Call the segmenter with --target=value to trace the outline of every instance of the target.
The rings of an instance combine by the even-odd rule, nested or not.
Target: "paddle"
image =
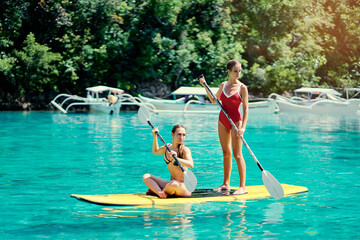
[[[265,186],[268,191],[273,198],[278,199],[282,198],[284,194],[284,193],[283,189],[281,185],[274,176],[264,169],[248,145],[243,137],[244,136],[240,136],[241,139],[244,144],[253,158],[260,169],[262,173],[262,179]],[[206,88],[213,98],[217,103],[225,115],[228,119],[235,130],[238,134],[239,131],[236,126],[232,120],[226,112],[222,105],[212,92],[206,82],[204,84]],[[199,79],[203,77],[203,73],[197,78]]]
[[[177,158],[175,154],[174,153],[173,157],[175,160],[176,164],[180,167],[184,174],[184,181],[185,185],[189,192],[193,192],[195,189],[197,184],[197,180],[194,174],[189,170],[185,170],[178,159]],[[150,115],[146,107],[141,106],[138,111],[138,116],[141,122],[146,123],[148,123],[154,130],[154,127],[150,121]],[[168,152],[171,152],[171,150],[162,137],[159,133],[160,132],[156,132],[156,134],[160,139],[162,141]]]

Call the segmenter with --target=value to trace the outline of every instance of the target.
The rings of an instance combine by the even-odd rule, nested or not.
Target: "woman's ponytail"
[[[178,157],[182,158],[184,153],[184,146],[183,144],[179,144],[178,149]],[[179,128],[184,128],[186,132],[186,128],[182,125],[178,124],[174,126],[172,130],[172,133],[175,134],[176,130]]]

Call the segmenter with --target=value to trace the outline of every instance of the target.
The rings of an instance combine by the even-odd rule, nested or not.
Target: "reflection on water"
[[[195,235],[193,220],[197,213],[193,210],[193,205],[189,204],[185,204],[181,205],[177,204],[178,205],[162,205],[150,207],[145,206],[117,207],[109,207],[103,208],[101,212],[78,212],[78,215],[82,215],[86,217],[90,217],[110,219],[117,219],[128,224],[130,218],[135,220],[138,226],[140,220],[143,226],[143,229],[151,229],[152,232],[157,232],[159,227],[163,228],[164,234],[166,233],[166,236],[176,235],[181,229],[182,238],[190,239],[194,239]],[[142,237],[146,237],[146,232],[147,231],[143,231],[145,235]]]
[[[267,206],[264,211],[264,219],[262,223],[265,224],[272,224],[279,223],[277,222],[284,220],[282,219],[282,215],[284,212],[284,207],[282,203],[279,203],[275,202],[277,203],[272,203]]]
[[[360,132],[360,115],[340,116],[333,115],[315,114],[290,113],[282,113],[275,116],[275,121],[281,126],[288,126],[294,128],[316,130],[329,131],[333,132],[335,131]],[[294,122],[296,124],[294,127]]]
[[[245,214],[246,210],[244,209],[246,201],[245,201],[238,203],[237,208],[236,208],[225,213],[226,218],[225,219],[229,222],[225,222],[223,228],[227,233],[228,240],[229,239],[231,239],[233,235],[240,238],[246,235],[246,228],[247,230],[246,223]],[[239,210],[238,206],[239,207],[241,208]]]
[[[145,206],[113,207],[106,207],[101,209],[101,211],[80,211],[76,213],[79,216],[94,218],[115,219],[126,222],[132,221],[142,222],[143,228],[157,232],[157,228],[164,228],[166,232],[166,236],[180,237],[184,239],[197,239],[202,232],[208,232],[215,236],[218,234],[222,239],[225,238],[231,239],[236,238],[241,238],[248,235],[246,217],[246,200],[242,201],[192,204],[157,205],[151,207]],[[210,222],[215,225],[218,233],[214,234],[214,229],[201,229],[200,225],[206,225]],[[197,226],[195,231],[194,229],[195,224]],[[180,230],[181,236],[178,236]]]

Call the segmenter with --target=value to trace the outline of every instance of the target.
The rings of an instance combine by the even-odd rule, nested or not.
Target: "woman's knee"
[[[231,153],[232,155],[231,150],[227,149],[223,149],[223,157],[226,158],[231,158]]]
[[[184,193],[183,196],[184,197],[190,197],[191,195],[192,194],[188,191]]]
[[[233,155],[236,161],[239,162],[244,162],[244,159],[242,154],[240,152],[239,154],[235,154]]]
[[[142,178],[143,178],[143,181],[145,181],[151,178],[151,174],[144,174]]]
[[[169,184],[169,186],[176,188],[180,187],[180,183],[177,181],[173,181],[175,180],[171,181],[167,184]]]
[[[191,196],[191,192],[189,192],[184,184],[175,180],[173,180],[168,183],[166,191],[169,194],[175,194],[183,197],[187,197]]]

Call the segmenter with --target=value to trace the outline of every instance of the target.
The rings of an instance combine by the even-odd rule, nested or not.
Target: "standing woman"
[[[224,108],[240,132],[237,133],[223,112],[220,110],[218,125],[218,132],[223,154],[224,178],[222,185],[214,190],[217,191],[230,191],[230,178],[232,166],[232,151],[237,163],[240,180],[240,187],[232,194],[236,195],[247,194],[245,186],[246,178],[246,165],[242,153],[242,142],[240,137],[244,134],[248,117],[248,91],[246,86],[238,80],[240,77],[242,69],[241,63],[236,60],[230,60],[227,65],[228,80],[221,83],[219,88],[215,96],[217,99],[221,101]],[[216,103],[216,101],[205,87],[208,97],[212,103]],[[204,86],[205,79],[203,76],[200,80],[200,84]],[[241,102],[243,105],[243,116],[241,115],[240,108]]]
[[[143,176],[143,180],[149,189],[145,194],[155,194],[162,198],[167,198],[168,195],[174,195],[178,196],[187,197],[192,194],[187,189],[184,182],[184,174],[181,169],[176,163],[175,159],[173,157],[174,154],[185,170],[188,168],[193,168],[194,165],[190,149],[184,145],[186,130],[184,126],[180,125],[175,125],[172,130],[172,144],[168,144],[172,152],[168,152],[165,146],[159,147],[156,132],[159,132],[158,128],[152,129],[153,137],[152,153],[156,155],[164,155],[164,160],[167,164],[168,169],[170,173],[171,177],[170,181],[165,180],[157,177],[150,174],[146,174]]]

